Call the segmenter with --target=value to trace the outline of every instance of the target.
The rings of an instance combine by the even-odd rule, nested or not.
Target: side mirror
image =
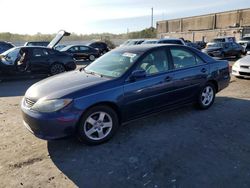
[[[146,71],[144,70],[137,70],[133,71],[129,78],[130,81],[134,81],[139,79],[147,77],[146,76]]]

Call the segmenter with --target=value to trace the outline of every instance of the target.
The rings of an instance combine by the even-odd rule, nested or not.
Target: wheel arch
[[[94,104],[90,106],[85,110],[84,111],[81,116],[82,117],[86,111],[87,111],[92,108],[96,106],[107,106],[111,108],[111,109],[115,111],[118,117],[119,124],[122,123],[122,115],[121,111],[118,106],[118,105],[113,102],[107,101],[102,101],[104,102],[99,102]]]
[[[206,83],[210,83],[214,85],[215,86],[216,94],[219,90],[218,82],[215,80],[210,80]]]

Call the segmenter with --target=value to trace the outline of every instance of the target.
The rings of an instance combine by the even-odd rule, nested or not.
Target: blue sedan
[[[170,109],[190,103],[194,103],[201,109],[208,109],[213,103],[217,92],[228,86],[230,78],[228,62],[215,60],[207,55],[195,49],[186,46],[174,45],[153,45],[132,46],[115,49],[104,55],[86,67],[79,70],[61,74],[43,80],[31,86],[27,91],[21,105],[23,117],[23,121],[28,130],[38,137],[46,140],[59,138],[75,134],[82,141],[88,144],[100,144],[110,139],[115,133],[120,125],[131,120],[143,117],[166,109]]]

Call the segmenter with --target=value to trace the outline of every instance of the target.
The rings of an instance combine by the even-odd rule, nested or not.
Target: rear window
[[[223,38],[221,39],[214,39],[211,41],[217,43],[220,42],[225,42],[225,39]]]

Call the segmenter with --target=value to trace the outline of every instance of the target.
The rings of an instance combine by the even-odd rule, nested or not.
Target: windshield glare
[[[6,51],[3,53],[2,54],[6,60],[13,62],[15,62],[19,54],[20,48],[14,48],[10,49]]]
[[[120,52],[112,51],[108,53],[99,58],[84,69],[87,72],[93,73],[104,76],[109,77],[115,78],[119,77],[125,73],[134,63],[138,58],[140,54],[136,53],[126,52]]]

